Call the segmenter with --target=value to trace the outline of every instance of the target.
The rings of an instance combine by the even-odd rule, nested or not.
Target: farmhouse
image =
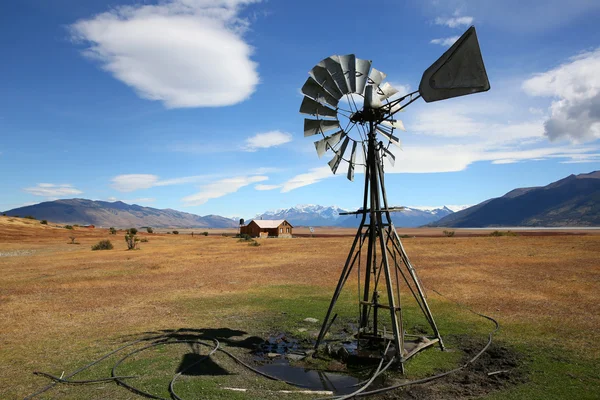
[[[241,234],[247,234],[253,237],[278,237],[291,238],[293,226],[285,220],[252,220],[249,224],[242,226],[240,230]]]

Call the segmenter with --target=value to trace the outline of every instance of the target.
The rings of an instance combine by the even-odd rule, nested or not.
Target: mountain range
[[[18,208],[4,212],[10,216],[32,216],[40,220],[44,219],[55,223],[74,224],[91,224],[104,227],[133,227],[148,226],[157,228],[166,227],[193,228],[230,228],[239,226],[239,221],[215,215],[200,216],[170,209],[159,209],[148,207],[143,207],[135,204],[131,205],[119,201],[113,202],[98,201],[83,199],[61,199]]]
[[[511,227],[522,226],[571,227],[600,226],[600,170],[586,174],[572,175],[542,187],[531,187],[514,189],[501,197],[490,199],[471,207],[447,216],[429,224],[429,226],[456,227],[494,227],[498,226]]]
[[[328,206],[312,205],[298,205],[294,207],[286,209],[281,209],[270,211],[258,215],[253,219],[285,219],[295,226],[326,226],[349,227],[357,227],[360,221],[360,216],[354,215],[340,215],[340,213],[352,211],[357,211],[343,209],[336,206]],[[402,227],[418,227],[438,220],[443,217],[452,214],[452,210],[446,207],[429,209],[422,209],[406,207],[403,211],[399,212],[391,213],[392,219],[395,226]]]
[[[393,222],[398,227],[436,226],[449,227],[572,226],[600,226],[600,170],[588,174],[572,175],[543,187],[517,188],[500,197],[487,200],[474,206],[455,212],[447,206],[429,209],[407,207],[400,212],[392,213]],[[55,223],[123,227],[142,226],[192,228],[237,228],[240,220],[214,215],[201,216],[169,209],[159,209],[127,204],[120,201],[112,202],[77,199],[62,199],[14,209],[4,212],[11,216],[32,216],[40,220],[45,219]],[[355,227],[359,224],[359,215],[339,215],[344,212],[357,210],[345,210],[335,206],[299,205],[291,208],[269,211],[256,215],[254,219],[285,219],[295,226],[322,226]]]

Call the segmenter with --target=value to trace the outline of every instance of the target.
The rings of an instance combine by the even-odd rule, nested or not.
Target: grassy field
[[[260,246],[252,246],[212,231],[207,235],[138,234],[149,241],[140,244],[141,250],[127,251],[122,231],[110,236],[106,229],[69,229],[43,225],[35,221],[0,216],[0,399],[22,398],[49,383],[47,379],[32,375],[33,370],[65,375],[120,346],[149,333],[203,339],[218,336],[224,346],[237,355],[248,359],[248,350],[263,337],[283,331],[308,342],[320,326],[302,321],[308,317],[322,319],[352,240],[349,236],[259,240]],[[445,297],[428,290],[431,308],[450,351],[443,353],[435,348],[422,353],[407,363],[407,377],[416,378],[456,367],[469,352],[469,347],[484,344],[492,325],[455,304],[454,300],[497,319],[501,326],[491,358],[509,357],[514,361],[510,372],[488,377],[484,370],[476,383],[446,380],[436,384],[386,395],[380,398],[600,399],[600,377],[598,372],[600,315],[600,235],[592,231],[577,235],[555,234],[550,236],[464,237],[428,236],[404,239],[404,243],[425,287],[443,293]],[[213,370],[223,372],[200,378],[183,377],[177,382],[178,393],[185,398],[309,398],[305,395],[282,395],[276,391],[290,387],[253,375],[222,354],[215,355]],[[167,385],[182,359],[192,350],[188,346],[160,346],[132,357],[117,370],[119,375],[141,375],[134,383],[159,396],[168,397]],[[81,386],[58,385],[38,398],[97,399],[121,399],[138,398],[132,393],[111,383]],[[108,377],[117,356],[110,358],[72,379]],[[356,311],[352,280],[340,303],[342,324]],[[110,239],[116,247],[108,251],[91,251],[90,247],[102,239]],[[248,392],[223,391],[223,387],[249,388]],[[407,313],[409,317],[418,314],[409,307]],[[329,362],[328,368],[341,367]],[[69,244],[73,236],[78,244]]]

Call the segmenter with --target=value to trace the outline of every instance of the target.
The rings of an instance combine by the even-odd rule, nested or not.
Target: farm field
[[[258,247],[221,234],[219,230],[209,230],[209,236],[183,234],[139,233],[138,237],[149,239],[136,250],[127,252],[122,230],[113,236],[105,229],[67,229],[41,225],[38,221],[0,216],[0,399],[21,399],[50,383],[47,379],[33,374],[34,370],[64,376],[132,340],[159,333],[176,333],[206,340],[216,336],[234,353],[243,358],[260,338],[283,332],[308,341],[320,327],[303,321],[309,317],[322,320],[351,243],[354,229],[318,229],[323,236],[291,239],[260,239]],[[480,370],[480,384],[443,380],[436,384],[388,393],[378,398],[597,399],[600,392],[600,377],[597,367],[600,356],[600,231],[589,230],[492,237],[482,230],[469,234],[458,229],[455,237],[443,237],[442,229],[398,231],[412,237],[404,239],[404,245],[426,289],[432,311],[451,352],[429,349],[407,363],[408,378],[420,378],[455,367],[468,352],[463,343],[484,344],[493,325],[458,306],[455,301],[498,320],[502,327],[495,337],[495,357],[509,354],[513,362],[507,372],[490,376]],[[313,398],[306,395],[282,395],[276,391],[290,386],[251,374],[220,354],[213,369],[226,372],[206,377],[181,378],[177,387],[182,398],[265,398],[282,399]],[[167,385],[187,349],[164,347],[124,363],[118,374],[147,376],[139,381],[146,391],[168,398]],[[36,398],[48,399],[127,399],[139,397],[109,381],[98,385],[58,385]],[[107,378],[117,358],[111,358],[72,379]],[[114,244],[114,250],[91,251],[90,246],[106,238]],[[351,310],[356,299],[350,290],[341,300],[343,310]],[[227,391],[224,387],[249,388],[248,392]],[[354,276],[347,286],[355,287]]]

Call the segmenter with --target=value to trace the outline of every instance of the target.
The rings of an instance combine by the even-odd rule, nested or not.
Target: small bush
[[[37,219],[33,216],[29,215],[24,217],[26,219],[30,219],[35,220]]]
[[[136,228],[129,228],[127,231],[128,234],[135,235],[139,232],[138,231]]]
[[[47,220],[44,220],[40,221],[41,224],[46,225],[48,224]]]
[[[246,242],[251,241],[253,240],[251,236],[248,234],[240,234],[235,236],[240,238],[239,239],[238,242]]]
[[[175,230],[171,232],[176,235],[179,234],[179,231]]]
[[[81,225],[75,224],[74,223],[73,227],[78,227]]]
[[[73,226],[71,225],[65,225],[64,228],[66,229],[73,230]]]
[[[510,231],[503,232],[501,231],[497,231],[497,230],[489,234],[493,237],[510,236],[518,236],[518,234],[514,232]]]
[[[109,233],[113,235],[117,233],[117,231],[114,227],[110,227],[109,229]]]
[[[141,240],[134,235],[135,234],[127,233],[125,236],[125,240],[127,244],[128,248],[128,250],[132,250],[137,248],[138,242]]]
[[[171,234],[171,232],[169,231],[165,232],[168,234]]]
[[[208,231],[207,233],[206,231],[202,233],[202,235],[207,236],[208,236]]]
[[[153,232],[153,228],[149,227],[146,228],[147,232],[148,233],[152,234]]]
[[[253,240],[250,244],[249,242],[249,246],[252,246],[257,247],[261,245],[259,242]]]
[[[452,231],[444,230],[443,233],[446,237],[453,237],[455,235],[455,231]]]
[[[99,242],[91,247],[92,250],[109,250],[113,249],[113,246],[110,240],[103,240]]]
[[[6,216],[6,213],[1,214],[4,216]]]
[[[76,238],[77,237],[71,236],[68,238],[72,241],[71,242],[67,244],[80,244],[77,242],[75,242]]]
[[[149,242],[150,241],[146,238],[143,238],[139,241],[145,243]]]

